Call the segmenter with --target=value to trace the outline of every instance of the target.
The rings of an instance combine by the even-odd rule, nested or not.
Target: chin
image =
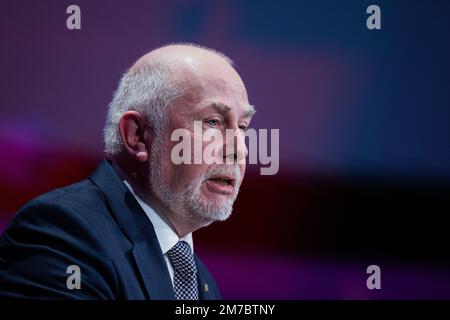
[[[218,200],[206,200],[204,197],[201,202],[201,205],[196,207],[195,213],[202,218],[210,224],[210,223],[218,221],[225,221],[231,216],[232,212],[232,205],[230,200],[226,200],[222,199]]]
[[[203,184],[199,187],[192,187],[187,194],[184,195],[187,202],[185,202],[186,207],[190,213],[190,218],[192,222],[198,225],[205,226],[217,221],[226,221],[231,215],[234,201],[237,196],[213,192]]]

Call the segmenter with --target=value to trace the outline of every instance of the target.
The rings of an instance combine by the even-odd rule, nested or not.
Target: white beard
[[[182,191],[178,191],[170,190],[168,186],[163,183],[161,178],[163,173],[162,156],[166,150],[163,145],[163,140],[158,137],[156,137],[152,146],[149,166],[150,178],[150,189],[162,202],[167,207],[173,212],[177,214],[181,214],[193,224],[208,224],[217,221],[223,221],[229,218],[232,212],[234,201],[236,200],[239,190],[241,178],[241,174],[238,165],[212,165],[208,167],[207,171],[195,180],[190,182]],[[236,182],[233,193],[227,200],[220,203],[210,201],[203,196],[200,189],[203,182],[212,177],[218,175],[230,175],[234,177]]]

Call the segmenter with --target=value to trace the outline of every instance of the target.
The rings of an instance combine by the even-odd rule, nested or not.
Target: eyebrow
[[[226,113],[230,111],[231,109],[231,107],[230,107],[225,104],[218,102],[214,102],[213,104],[212,102],[212,107],[217,111],[219,112]]]
[[[248,108],[246,112],[245,112],[243,117],[245,118],[249,118],[253,116],[256,112],[256,110],[254,106],[252,105],[248,105]]]
[[[210,105],[219,112],[224,113],[226,113],[230,111],[231,109],[232,108],[227,105],[219,102],[215,102]],[[247,109],[244,113],[243,118],[249,118],[253,116],[256,112],[256,110],[254,106],[249,104]]]

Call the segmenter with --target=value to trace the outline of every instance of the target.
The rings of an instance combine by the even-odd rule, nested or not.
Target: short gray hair
[[[121,140],[118,124],[123,114],[129,110],[134,110],[145,116],[148,123],[158,135],[163,132],[167,110],[165,109],[173,100],[182,95],[182,91],[170,77],[170,72],[169,68],[161,63],[149,64],[129,70],[123,75],[115,92],[113,98],[108,107],[107,117],[104,129],[104,133],[105,153],[115,155],[121,152],[123,144]]]
[[[105,153],[113,155],[117,155],[122,151],[123,145],[121,139],[118,125],[121,118],[124,113],[129,110],[134,110],[140,113],[146,117],[148,125],[152,127],[156,135],[164,133],[167,114],[167,107],[177,98],[184,94],[182,88],[171,77],[171,71],[168,65],[161,62],[156,62],[151,64],[147,63],[137,67],[133,67],[124,73],[109,105],[104,131]],[[217,55],[222,58],[229,64],[233,66],[232,60],[222,53],[218,51],[198,45],[189,43],[174,43],[178,45],[192,47],[204,50]]]

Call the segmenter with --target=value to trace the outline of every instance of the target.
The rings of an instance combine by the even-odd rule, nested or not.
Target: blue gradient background
[[[121,75],[139,56],[156,47],[173,42],[192,42],[221,50],[232,58],[247,87],[251,102],[259,110],[252,124],[254,128],[280,128],[280,172],[274,177],[259,176],[257,166],[250,166],[235,212],[229,222],[214,225],[196,233],[196,248],[217,279],[225,298],[300,299],[369,299],[450,298],[450,276],[446,229],[450,183],[450,128],[449,1],[137,1],[2,1],[0,27],[0,155],[0,232],[4,229],[15,211],[31,198],[51,189],[84,178],[102,158],[102,131],[106,109]],[[366,266],[377,263],[382,269],[382,291],[369,291],[366,287]],[[82,30],[69,32],[65,25],[67,7],[70,3],[81,6]],[[382,30],[370,31],[366,28],[366,7],[371,4],[380,5],[382,14]]]

